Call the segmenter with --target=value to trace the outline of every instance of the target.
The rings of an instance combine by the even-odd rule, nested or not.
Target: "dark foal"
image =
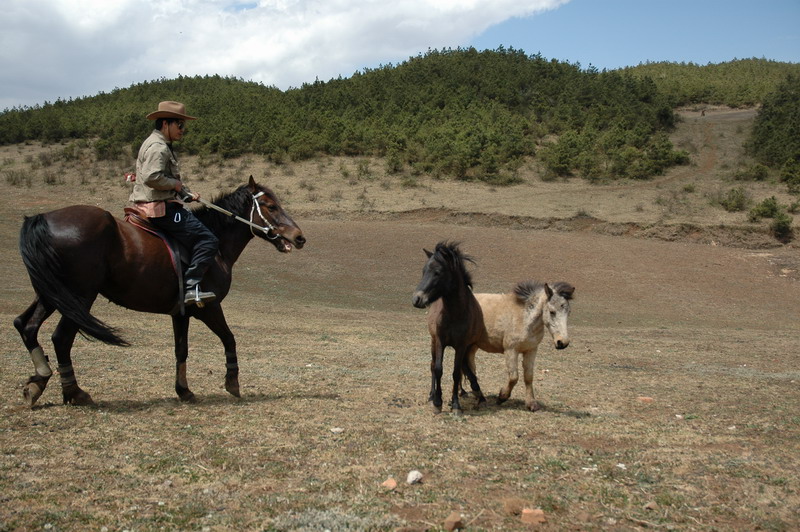
[[[433,253],[425,250],[428,260],[423,270],[422,278],[414,293],[412,300],[413,305],[418,308],[430,307],[428,313],[428,327],[431,338],[431,388],[429,398],[437,412],[441,412],[442,404],[441,378],[443,373],[444,349],[449,346],[455,350],[451,407],[454,415],[461,415],[458,390],[462,374],[467,375],[479,406],[486,401],[481,391],[475,374],[467,362],[473,356],[484,329],[482,313],[479,305],[471,291],[472,285],[471,277],[465,266],[465,262],[473,260],[461,252],[455,243],[439,242]]]
[[[201,307],[189,306],[184,315],[175,311],[179,286],[169,253],[161,239],[96,207],[73,206],[25,218],[20,237],[20,250],[36,294],[34,302],[13,322],[33,360],[35,371],[23,388],[23,395],[30,406],[34,405],[43,392],[52,373],[48,359],[38,341],[38,332],[44,321],[57,309],[62,316],[52,336],[60,375],[64,404],[93,404],[92,397],[78,386],[71,360],[71,348],[78,332],[112,345],[127,345],[116,330],[91,315],[90,310],[98,294],[127,309],[153,313],[171,314],[175,344],[176,372],[175,390],[182,401],[192,401],[195,397],[189,389],[186,374],[189,318],[195,317],[207,325],[222,341],[226,362],[225,388],[232,395],[239,397],[238,364],[235,339],[226,321],[221,305],[230,288],[232,267],[251,239],[257,236],[273,244],[279,252],[288,252],[305,244],[303,233],[281,206],[277,198],[269,188],[256,184],[251,176],[248,184],[215,200],[215,204],[265,229],[261,231],[204,206],[193,212],[217,237],[220,243],[218,256],[203,279],[203,287],[214,292],[218,299]]]

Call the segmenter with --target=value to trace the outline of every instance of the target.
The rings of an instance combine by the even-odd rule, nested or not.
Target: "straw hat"
[[[187,120],[193,120],[197,118],[185,114],[185,106],[183,103],[172,101],[163,101],[158,104],[158,110],[147,115],[146,118],[149,120],[154,120],[160,118],[175,118]]]

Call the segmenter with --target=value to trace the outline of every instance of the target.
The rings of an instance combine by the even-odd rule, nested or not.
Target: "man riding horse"
[[[196,119],[186,114],[184,103],[170,101],[159,102],[157,111],[148,114],[146,118],[155,121],[155,128],[141,146],[137,156],[134,186],[129,199],[135,204],[139,213],[148,218],[150,223],[188,249],[190,253],[190,265],[184,274],[185,284],[185,304],[204,304],[217,298],[213,292],[203,292],[200,287],[200,282],[217,253],[219,245],[217,237],[196,218],[193,213],[184,207],[184,202],[198,200],[200,195],[191,193],[182,182],[179,164],[172,148],[172,141],[181,140],[186,131],[186,121]]]

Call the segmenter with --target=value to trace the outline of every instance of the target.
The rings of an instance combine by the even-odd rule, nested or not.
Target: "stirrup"
[[[212,292],[207,292],[201,291],[199,284],[187,289],[185,295],[184,304],[187,305],[196,304],[197,306],[202,308],[205,304],[213,301],[216,299],[216,295]]]

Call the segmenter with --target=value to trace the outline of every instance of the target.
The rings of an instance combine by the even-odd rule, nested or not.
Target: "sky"
[[[691,62],[702,65],[754,57],[800,64],[800,0],[256,0],[0,0],[0,110],[84,97],[157,79],[216,74],[253,81],[284,90],[318,80],[325,81],[382,65],[397,64],[432,49],[459,48],[495,49],[501,46],[602,70],[633,66],[649,61]]]

